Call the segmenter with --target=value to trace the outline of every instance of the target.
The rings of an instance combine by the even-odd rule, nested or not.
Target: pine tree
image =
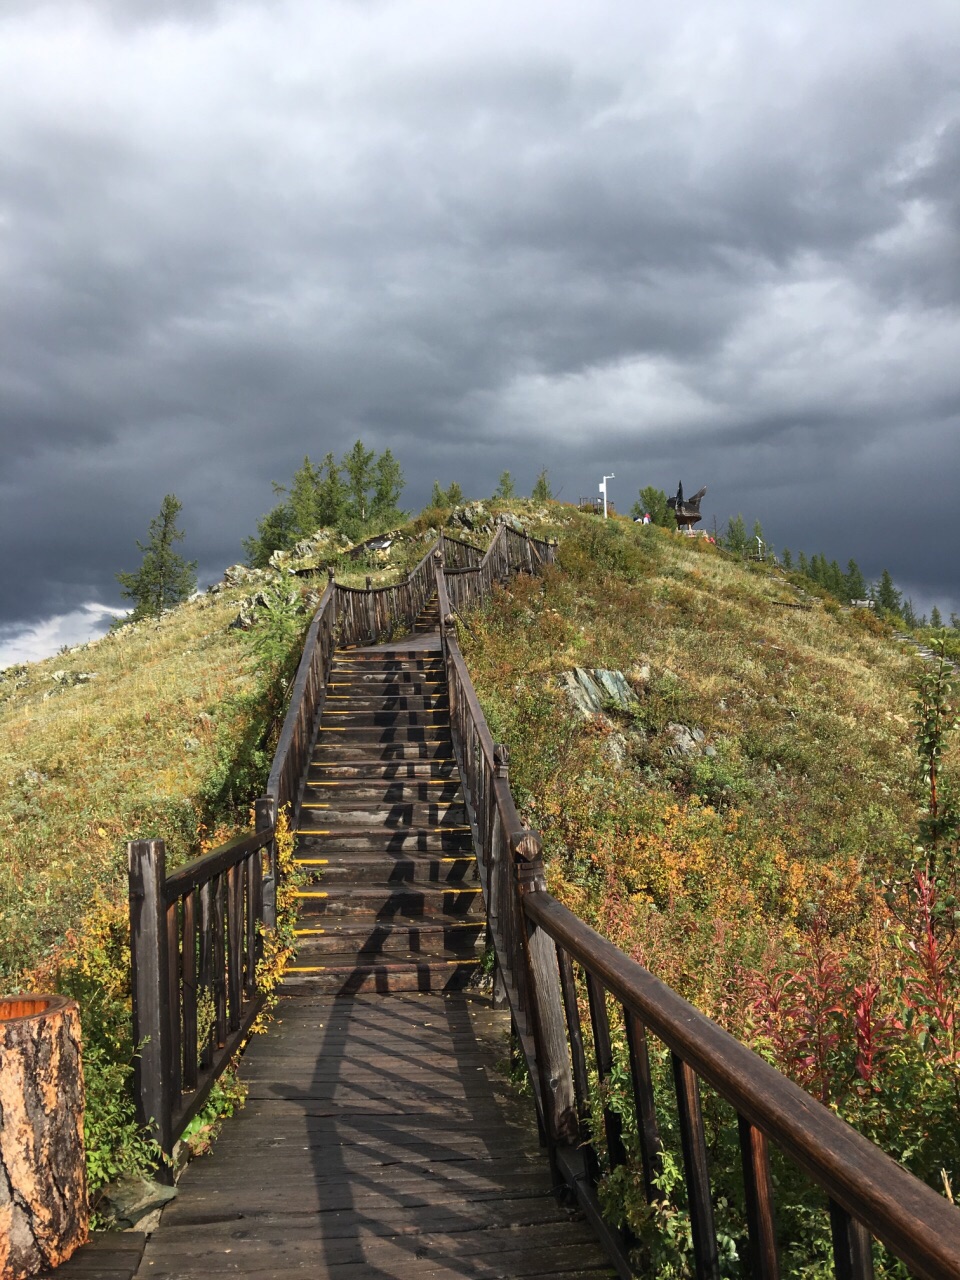
[[[538,474],[531,495],[532,500],[542,502],[550,500],[553,496],[548,477],[548,472],[547,468],[542,468]]]
[[[792,570],[793,566],[792,554],[789,548],[785,547],[782,552],[783,566],[787,571]]]
[[[311,533],[320,528],[342,528],[347,515],[348,489],[340,469],[336,462],[333,452],[327,452],[317,472],[323,476],[318,482],[316,496],[316,521],[312,528],[303,532]]]
[[[402,516],[398,506],[404,485],[402,471],[399,464],[388,447],[376,460],[373,470],[373,492],[370,504],[370,520],[380,524],[395,524]]]
[[[345,454],[342,460],[342,468],[347,478],[348,506],[348,517],[354,522],[362,526],[369,517],[369,503],[368,490],[373,486],[375,451],[367,449],[359,438],[349,453]]]
[[[931,609],[930,620],[930,627],[939,630],[943,625],[942,617],[938,608],[935,604]]]
[[[798,554],[797,566],[798,571],[804,575],[809,577],[811,573],[809,563],[806,555],[802,550]]]
[[[429,506],[439,508],[445,508],[449,505],[448,503],[446,491],[441,488],[438,480],[434,481]]]
[[[187,598],[196,588],[196,561],[188,562],[173,550],[173,544],[183,539],[184,533],[176,527],[176,519],[183,506],[174,494],[166,494],[163,500],[159,515],[150,522],[147,544],[136,542],[143,555],[140,570],[135,573],[118,572],[116,577],[121,586],[121,595],[136,602],[131,618],[159,617],[165,609]]]
[[[454,507],[464,503],[464,493],[459,483],[455,481],[451,483],[446,492],[446,502],[448,506]]]
[[[866,599],[867,595],[867,585],[862,573],[856,561],[851,558],[848,562],[845,578],[845,588],[847,601]]]
[[[837,599],[844,600],[846,596],[846,589],[844,576],[836,559],[828,564],[826,574],[827,580],[826,584],[827,588]]]
[[[735,554],[741,555],[745,554],[748,544],[746,529],[742,515],[738,514],[736,518],[729,518],[727,530],[724,540],[725,547]]]
[[[878,611],[886,615],[898,615],[902,607],[902,595],[895,587],[892,577],[887,569],[884,569],[874,591],[874,596]]]
[[[509,500],[515,497],[515,486],[510,472],[506,470],[501,473],[496,491],[493,497],[505,500]]]

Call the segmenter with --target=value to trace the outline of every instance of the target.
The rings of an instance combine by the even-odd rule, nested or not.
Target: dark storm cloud
[[[797,5],[780,13],[761,3],[658,5],[443,6],[417,2],[130,5],[117,0],[0,7],[0,283],[5,341],[0,352],[0,535],[17,554],[0,562],[0,626],[44,618],[94,600],[117,602],[114,570],[128,566],[165,491],[183,500],[188,553],[216,576],[305,453],[343,452],[358,436],[401,457],[412,507],[424,501],[434,478],[488,493],[506,466],[525,488],[544,464],[566,499],[594,492],[601,473],[614,469],[621,510],[643,485],[709,484],[710,515],[759,517],[775,542],[858,559],[870,575],[886,565],[918,594],[960,600],[949,525],[930,511],[930,484],[957,472],[960,315],[960,110],[955,91],[960,15],[948,4]]]

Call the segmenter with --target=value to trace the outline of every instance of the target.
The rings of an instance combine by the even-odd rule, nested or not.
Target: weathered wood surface
[[[0,1275],[5,1280],[18,1280],[66,1260],[87,1239],[89,1218],[83,1139],[84,1091],[81,1066],[80,1023],[77,1003],[60,996],[24,996],[0,999]]]
[[[167,1280],[236,1275],[272,1280],[293,1275],[395,1278],[606,1276],[612,1272],[589,1227],[575,1213],[558,1205],[538,1140],[529,1100],[519,1096],[503,1074],[508,1056],[509,1015],[493,1010],[486,998],[459,993],[283,999],[272,1034],[250,1045],[241,1067],[251,1092],[245,1109],[226,1127],[212,1155],[190,1166],[158,1232],[148,1241],[137,1279]]]
[[[95,1234],[88,1243],[77,1250],[69,1261],[54,1270],[40,1272],[33,1280],[130,1280],[134,1280],[145,1246],[146,1236],[143,1232],[126,1231],[122,1232],[104,1232]]]

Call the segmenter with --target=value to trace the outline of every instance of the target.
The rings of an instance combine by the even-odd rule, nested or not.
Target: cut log
[[[88,1237],[89,1215],[83,1144],[84,1097],[79,1012],[76,1002],[61,996],[23,996],[0,999],[0,1277],[4,1280],[20,1280],[65,1261]]]

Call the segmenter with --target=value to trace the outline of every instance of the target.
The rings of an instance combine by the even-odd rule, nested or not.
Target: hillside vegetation
[[[957,964],[956,837],[940,848],[937,879],[927,877],[927,851],[917,846],[924,796],[917,769],[916,654],[869,612],[843,610],[829,597],[811,602],[808,581],[651,526],[571,515],[554,572],[510,584],[462,628],[463,646],[494,736],[511,747],[511,783],[527,822],[542,831],[551,890],[575,912],[939,1189],[951,1188],[960,1169],[956,1116],[960,1095],[960,975]],[[645,1261],[663,1275],[685,1275],[683,1191],[675,1168],[665,1176],[666,1205],[655,1214],[644,1205],[637,1175],[621,1171],[605,1185],[610,1209],[652,1245]],[[778,1203],[790,1206],[781,1229],[797,1249],[784,1274],[810,1276],[828,1273],[829,1231],[801,1183],[786,1165],[777,1165]],[[622,671],[633,688],[634,700],[587,720],[570,705],[563,674],[577,667]],[[721,1225],[740,1194],[728,1114],[706,1095]],[[949,738],[939,768],[944,799],[958,773],[957,747]],[[658,1068],[665,1095],[669,1093],[669,1061],[661,1055]]]
[[[918,782],[915,695],[919,659],[871,614],[810,597],[811,581],[656,527],[581,514],[556,502],[506,501],[430,508],[387,541],[351,557],[347,540],[333,532],[304,540],[258,570],[237,570],[214,592],[47,661],[0,671],[0,965],[7,987],[53,985],[85,1001],[95,1185],[149,1157],[125,1103],[110,1116],[111,1100],[124,1095],[130,1055],[126,977],[126,839],[163,836],[173,865],[237,830],[264,784],[290,672],[329,561],[348,585],[393,582],[418,562],[441,528],[485,546],[499,511],[518,517],[532,534],[560,538],[559,564],[542,579],[518,578],[461,626],[462,645],[495,736],[511,746],[511,783],[527,821],[543,832],[551,889],[578,914],[935,1185],[960,1172],[956,1111],[960,1098],[960,991],[953,893],[955,842],[941,851],[939,883],[925,881],[917,827],[925,793]],[[571,706],[563,676],[576,668],[623,671],[634,696],[587,720]],[[642,1238],[653,1229],[634,1184],[623,1174],[606,1185],[612,1206]],[[939,766],[944,797],[959,770],[956,744],[949,743]],[[717,1170],[723,1170],[726,1131],[707,1100]],[[677,1258],[657,1255],[658,1274],[685,1274]],[[658,1240],[677,1231],[659,1220]]]

